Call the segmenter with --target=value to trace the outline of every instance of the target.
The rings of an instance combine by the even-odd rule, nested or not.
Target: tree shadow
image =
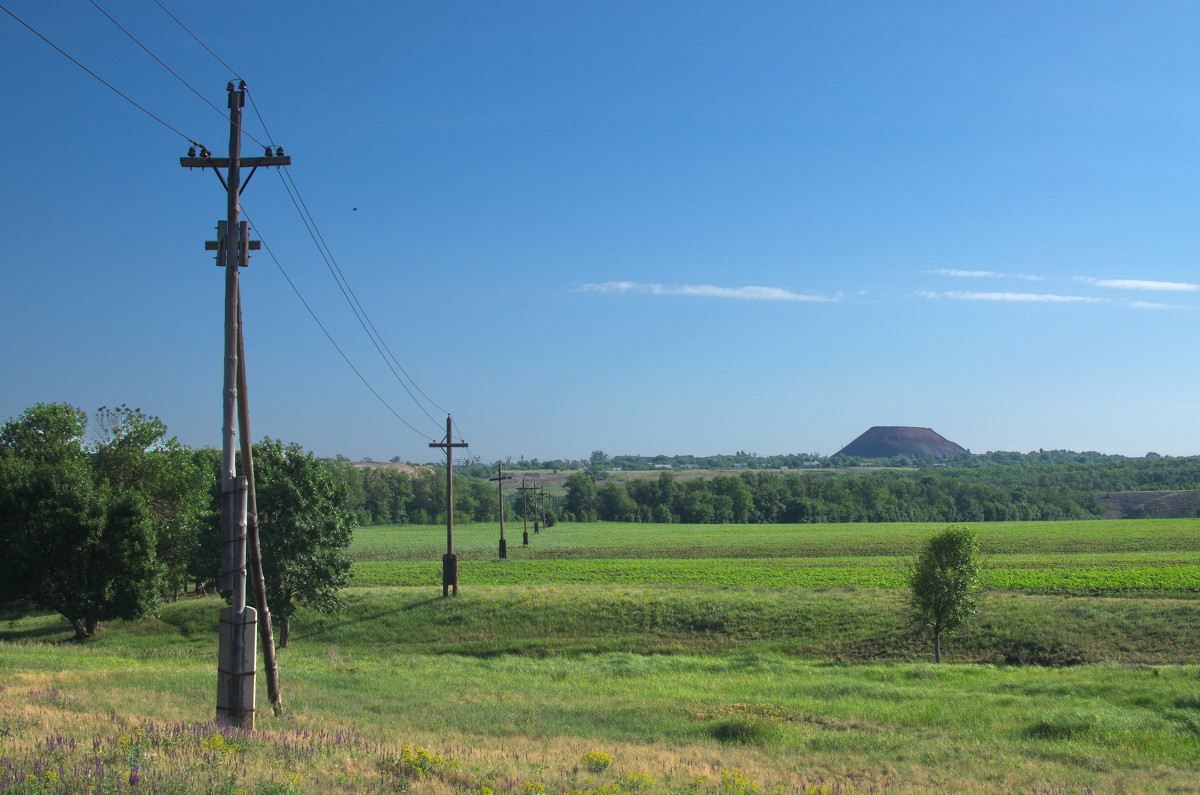
[[[7,625],[0,625],[0,641],[4,642],[25,641],[46,641],[54,637],[53,642],[75,642],[74,630],[66,620],[59,618],[60,623],[33,627],[26,629],[18,629],[14,626],[18,619],[43,616],[51,614],[8,613],[0,617],[0,620],[5,620]],[[65,632],[70,633],[70,637],[60,637]]]
[[[320,625],[305,633],[306,638],[310,640],[328,640],[331,629],[336,626],[338,627],[361,624],[369,624],[393,615],[410,611],[442,601],[444,597],[432,597],[427,599],[411,603],[388,610],[378,611],[368,614],[362,614],[351,617],[344,617],[345,613],[335,618],[323,619]]]

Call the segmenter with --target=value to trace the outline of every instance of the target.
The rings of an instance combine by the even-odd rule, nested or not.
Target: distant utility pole
[[[522,510],[524,527],[523,534],[523,545],[528,547],[529,543],[528,522],[528,492],[538,488],[535,486],[526,486],[524,476],[522,476],[521,486],[517,490],[522,492],[523,507]],[[536,531],[536,522],[535,524],[535,533]]]
[[[217,264],[225,268],[223,425],[221,501],[221,589],[232,591],[232,604],[221,611],[216,716],[238,726],[253,728],[255,712],[256,610],[246,605],[247,540],[249,481],[236,472],[238,383],[245,375],[239,372],[240,312],[239,268],[247,264],[249,251],[260,247],[248,237],[248,224],[240,220],[241,166],[290,166],[290,160],[280,149],[261,158],[241,158],[241,123],[245,86],[244,80],[235,91],[232,81],[228,85],[230,116],[229,158],[215,158],[202,146],[198,158],[194,146],[180,162],[184,168],[213,168],[227,193],[227,219],[218,222],[218,241],[206,244],[206,249],[218,251]],[[227,178],[222,178],[218,168],[227,168]]]
[[[535,535],[540,533],[540,529],[539,520],[540,512],[538,507],[539,503],[541,487],[539,484],[533,487],[535,491],[534,498],[534,533]]]
[[[498,461],[497,466],[497,475],[488,479],[497,482],[498,488],[499,519],[500,525],[499,552],[499,559],[507,559],[507,548],[504,531],[504,515],[505,509],[502,486],[504,480],[510,479],[513,475],[504,475],[502,469],[502,463]]]
[[[542,527],[546,528],[545,507],[545,488],[539,485],[539,512],[540,514]]]
[[[465,448],[469,445],[464,442],[453,443],[452,430],[452,419],[448,414],[446,422],[446,436],[444,442],[440,443],[429,442],[429,447],[445,448],[447,459],[446,467],[447,521],[447,551],[443,558],[443,596],[447,597],[452,594],[458,596],[458,581],[457,558],[454,553],[453,538],[453,505],[452,452],[454,448]]]

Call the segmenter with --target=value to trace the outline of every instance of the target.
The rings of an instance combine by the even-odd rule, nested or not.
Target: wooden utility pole
[[[538,488],[534,486],[526,486],[524,476],[522,477],[521,486],[516,489],[522,492],[523,507],[522,510],[524,527],[523,534],[523,545],[528,547],[529,543],[528,522],[528,492]],[[536,522],[535,524],[535,532],[536,530]]]
[[[197,158],[194,147],[180,162],[184,168],[212,168],[221,180],[227,195],[227,217],[218,223],[218,240],[205,248],[218,251],[217,264],[225,268],[223,416],[222,432],[221,533],[222,539],[220,588],[232,592],[231,605],[221,611],[218,668],[217,717],[240,727],[253,728],[255,711],[255,639],[256,611],[246,605],[247,518],[249,495],[249,479],[237,475],[237,415],[239,371],[240,308],[239,269],[247,264],[249,249],[258,248],[249,241],[248,223],[240,221],[241,166],[289,166],[290,160],[279,149],[274,157],[241,158],[241,124],[245,85],[242,81],[235,91],[232,81],[228,85],[230,116],[229,158],[214,158],[203,146]],[[219,168],[227,168],[227,177],[221,178]]]
[[[539,485],[539,496],[538,500],[540,517],[542,526],[544,529],[546,527],[545,510],[545,488]]]
[[[491,481],[496,481],[498,486],[498,495],[500,531],[499,548],[499,559],[507,559],[507,548],[504,530],[504,517],[505,507],[502,486],[504,480],[510,479],[513,475],[504,475],[502,469],[502,463],[498,461],[497,466],[497,475],[488,479]]]
[[[429,442],[429,447],[445,448],[447,459],[446,467],[447,521],[447,551],[443,558],[443,596],[447,597],[453,593],[456,597],[458,593],[458,581],[457,558],[454,552],[453,539],[453,492],[452,469],[452,452],[455,447],[464,448],[470,446],[464,442],[453,443],[452,430],[452,419],[448,414],[446,422],[446,436],[444,442],[439,443]]]
[[[243,335],[243,327],[239,284],[238,309],[238,379],[237,383],[239,436],[243,469],[248,485],[247,512],[247,553],[250,575],[258,611],[258,626],[266,671],[268,695],[275,717],[282,716],[282,704],[271,618],[267,601],[262,564],[256,502],[256,495],[251,436],[249,420],[248,393]]]

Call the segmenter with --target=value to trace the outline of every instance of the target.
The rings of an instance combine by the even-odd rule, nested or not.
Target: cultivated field
[[[286,714],[272,718],[262,692],[257,732],[243,733],[209,724],[214,696],[218,601],[207,597],[167,605],[157,620],[111,624],[98,640],[82,645],[60,642],[71,633],[55,616],[13,616],[0,626],[0,779],[13,792],[302,792],[347,791],[613,795],[617,792],[741,795],[776,792],[1194,792],[1200,787],[1200,535],[1193,520],[978,525],[990,589],[973,624],[945,640],[946,665],[930,665],[928,641],[912,632],[904,616],[903,567],[923,539],[940,525],[716,526],[586,524],[552,526],[521,547],[521,525],[508,526],[510,561],[495,561],[496,526],[457,526],[461,589],[458,599],[440,599],[440,560],[446,532],[438,527],[363,528],[352,547],[355,583],[342,616],[300,614],[293,622],[293,646],[281,652]]]

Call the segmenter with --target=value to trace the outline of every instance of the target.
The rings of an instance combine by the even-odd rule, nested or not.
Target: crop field
[[[795,525],[679,525],[595,523],[558,525],[531,537],[531,546],[522,547],[520,525],[509,529],[509,560],[497,560],[498,531],[495,526],[467,525],[456,528],[456,551],[460,559],[460,579],[481,584],[528,584],[729,585],[818,588],[839,587],[904,588],[907,568],[931,526],[920,524]],[[1095,521],[976,524],[985,565],[984,586],[990,590],[1083,595],[1162,594],[1183,595],[1200,593],[1200,533],[1195,520]],[[356,585],[430,585],[440,581],[440,558],[445,542],[444,527],[390,526],[360,530],[351,551]]]
[[[272,716],[260,676],[258,726],[249,733],[212,723],[219,598],[190,598],[166,605],[156,618],[110,623],[97,639],[78,645],[63,619],[48,613],[13,613],[0,619],[0,790],[27,793],[206,793],[399,792],[477,795],[815,795],[822,793],[1143,793],[1200,791],[1200,535],[1193,520],[976,524],[984,553],[986,590],[974,620],[944,640],[945,665],[931,665],[929,639],[915,630],[906,613],[904,570],[922,540],[942,525],[707,526],[584,524],[551,526],[521,545],[521,524],[507,524],[510,560],[496,561],[497,526],[459,525],[460,596],[441,599],[440,566],[445,527],[362,527],[351,548],[353,579],[342,613],[325,615],[302,608],[292,622],[292,644],[280,652],[285,712]]]

